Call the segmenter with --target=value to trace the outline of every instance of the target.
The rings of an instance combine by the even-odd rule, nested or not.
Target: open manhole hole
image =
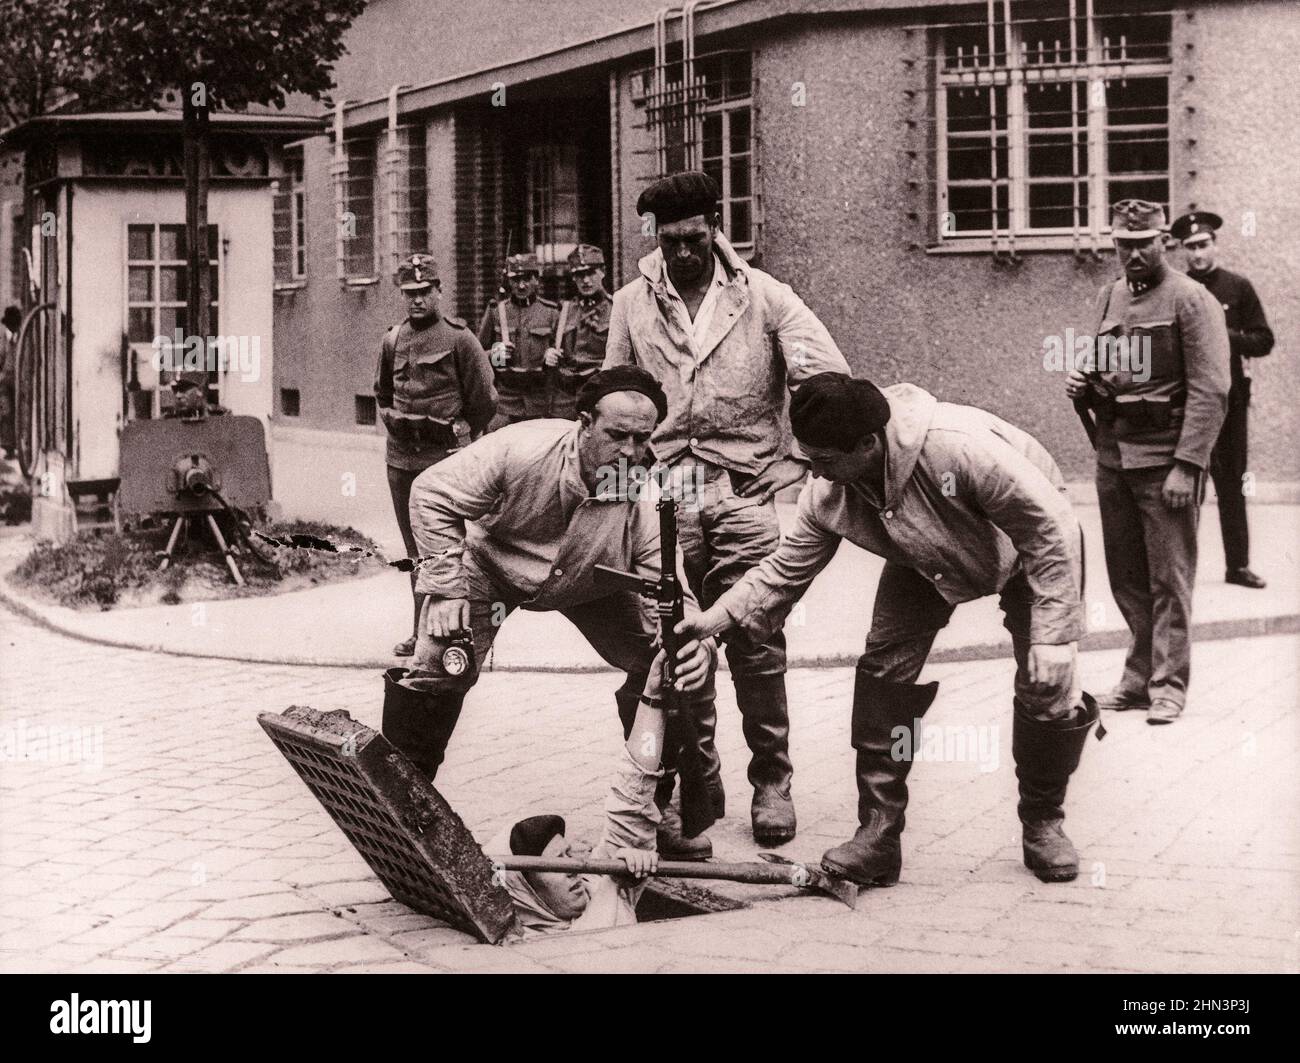
[[[257,721],[396,900],[489,943],[500,943],[512,935],[516,920],[510,896],[495,878],[493,865],[455,811],[430,782],[378,732],[354,720],[344,711],[325,712],[295,705],[281,714],[261,713]],[[648,881],[636,908],[639,922],[652,922],[732,911],[748,907],[748,903],[699,885],[692,866],[685,879],[655,878]],[[778,870],[779,864],[771,869],[770,884],[808,885],[806,878],[822,874],[795,864]],[[700,878],[726,878],[718,865],[700,864]]]
[[[708,889],[687,882],[670,880],[651,880],[643,892],[636,908],[637,922],[650,922],[676,919],[699,915],[706,915],[748,908],[748,903],[736,899],[723,896]]]

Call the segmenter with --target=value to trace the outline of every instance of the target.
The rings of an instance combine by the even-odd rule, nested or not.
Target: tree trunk
[[[212,351],[208,341],[212,334],[209,310],[211,294],[207,229],[207,206],[210,169],[209,137],[210,132],[207,100],[202,86],[196,86],[194,79],[187,79],[182,87],[183,107],[183,140],[186,212],[187,337],[202,337],[204,352]],[[209,365],[204,371],[180,373],[180,378],[205,390],[216,378]]]

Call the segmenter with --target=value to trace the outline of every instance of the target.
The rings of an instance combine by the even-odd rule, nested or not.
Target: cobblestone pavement
[[[942,690],[925,723],[974,740],[975,757],[918,763],[913,772],[902,883],[862,895],[857,911],[789,889],[717,887],[753,904],[740,911],[492,948],[393,902],[256,725],[256,713],[304,703],[379,725],[380,677],[368,671],[259,665],[176,658],[88,645],[38,629],[0,610],[0,971],[156,971],[1296,971],[1300,966],[1300,746],[1295,635],[1197,644],[1189,714],[1174,727],[1149,728],[1138,713],[1109,716],[1106,740],[1090,742],[1070,795],[1068,829],[1083,853],[1083,873],[1072,885],[1041,885],[1021,866],[1010,748],[1010,661],[934,666]],[[545,809],[567,815],[572,833],[592,838],[618,741],[610,675],[497,674],[487,676],[472,695],[438,784],[481,840],[518,814]],[[850,671],[800,670],[789,675],[800,833],[785,853],[811,860],[852,831],[855,801],[848,733]],[[718,858],[751,859],[744,746],[729,688],[719,712],[731,817],[712,831]],[[1084,685],[1104,689],[1118,675],[1118,653],[1086,655]]]

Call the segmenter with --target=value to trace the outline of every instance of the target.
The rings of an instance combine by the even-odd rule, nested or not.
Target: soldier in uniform
[[[556,350],[547,354],[547,367],[556,367],[550,416],[569,419],[576,418],[576,397],[582,385],[590,375],[601,368],[605,357],[612,301],[603,285],[605,261],[601,248],[581,243],[568,257],[568,275],[577,293],[577,299],[564,302],[560,310]]]
[[[1197,527],[1205,473],[1226,412],[1230,380],[1228,335],[1222,308],[1206,288],[1164,264],[1164,210],[1157,204],[1128,198],[1112,206],[1113,238],[1124,277],[1103,287],[1096,306],[1097,361],[1088,373],[1071,369],[1066,386],[1071,399],[1085,399],[1096,415],[1097,489],[1110,587],[1132,635],[1120,685],[1096,700],[1102,709],[1146,709],[1148,724],[1169,724],[1182,715],[1190,672],[1190,611],[1197,556]]]
[[[547,356],[554,348],[556,328],[559,318],[559,305],[538,295],[541,269],[537,256],[530,254],[515,254],[507,258],[505,275],[510,297],[489,302],[478,332],[479,343],[489,351],[499,397],[496,416],[491,425],[492,430],[508,423],[549,416],[546,380]]]
[[[1205,286],[1224,309],[1231,352],[1231,381],[1227,416],[1211,457],[1210,471],[1216,488],[1219,518],[1226,560],[1226,582],[1260,590],[1267,583],[1249,568],[1249,535],[1243,478],[1247,469],[1248,413],[1252,388],[1248,360],[1269,355],[1275,342],[1256,292],[1248,279],[1218,266],[1216,232],[1223,223],[1218,215],[1206,212],[1184,214],[1173,222],[1169,234],[1181,242],[1188,257],[1188,275]]]
[[[491,420],[497,403],[488,357],[464,320],[439,313],[440,286],[435,262],[428,254],[414,254],[399,266],[395,280],[406,301],[408,318],[384,334],[373,393],[387,433],[386,464],[392,501],[408,558],[418,556],[409,511],[410,487],[419,474],[483,432]],[[393,648],[396,656],[412,655],[423,597],[416,592],[416,572],[410,574],[414,604],[413,635]]]

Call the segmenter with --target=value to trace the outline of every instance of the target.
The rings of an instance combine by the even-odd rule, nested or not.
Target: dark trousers
[[[622,592],[559,610],[576,627],[604,661],[625,674],[624,682],[615,692],[615,703],[625,739],[630,732],[637,706],[655,656],[654,635],[639,596]],[[385,735],[410,758],[431,774],[436,770],[459,717],[466,693],[433,693],[423,705],[395,704],[386,708],[383,725]],[[476,662],[480,667],[490,653],[501,624],[516,607],[507,594],[486,579],[467,553],[470,619]],[[431,655],[434,645],[421,623],[414,662],[417,667]],[[663,752],[664,770],[675,770],[679,751],[670,745]],[[711,676],[704,689],[691,697],[711,703],[715,693]],[[467,685],[477,683],[477,671]]]
[[[411,488],[414,481],[424,470],[410,470],[388,465],[387,476],[395,514],[408,559],[418,557],[418,550],[412,530],[409,506]],[[423,597],[415,591],[416,581],[416,574],[414,570],[409,574],[413,600],[413,621],[412,634],[416,633]]]
[[[1210,469],[1218,499],[1218,512],[1224,547],[1226,566],[1229,570],[1249,567],[1249,537],[1246,498],[1242,483],[1247,469],[1248,421],[1251,380],[1243,379],[1233,383],[1230,391],[1227,415],[1212,454]]]
[[[876,591],[871,626],[859,667],[872,676],[898,683],[915,684],[939,631],[946,627],[954,610],[927,579],[914,570],[889,561],[884,568]],[[1072,677],[1057,687],[1039,692],[1030,687],[1028,666],[1030,619],[1033,594],[1022,572],[1007,582],[999,596],[1006,629],[1011,633],[1016,666],[1013,701],[1018,711],[1031,719],[1046,720],[1067,717],[1072,711]]]
[[[1106,560],[1112,593],[1132,635],[1119,690],[1127,697],[1165,698],[1184,705],[1190,672],[1190,637],[1192,594],[1197,560],[1197,533],[1204,480],[1200,480],[1191,505],[1170,510],[1160,496],[1169,467],[1119,470],[1097,465],[1096,480]]]

